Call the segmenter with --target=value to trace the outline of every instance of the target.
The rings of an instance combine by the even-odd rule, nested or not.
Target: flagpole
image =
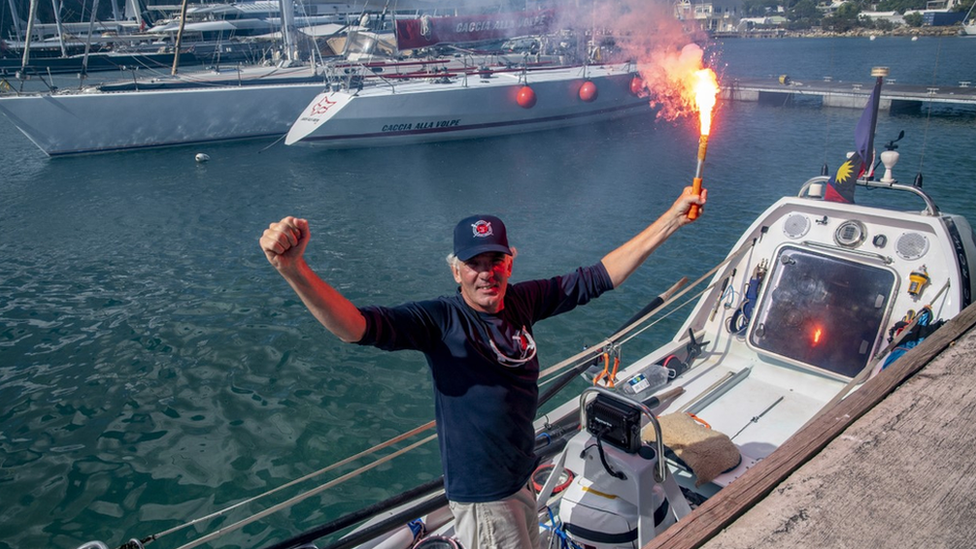
[[[824,195],[824,200],[850,203],[854,203],[854,191],[857,180],[869,180],[873,177],[874,167],[874,140],[880,101],[880,96],[883,78],[889,74],[888,67],[873,67],[871,74],[876,77],[876,82],[855,129],[854,136],[855,149],[841,165],[833,177],[829,179]]]
[[[880,92],[883,82],[883,78],[889,75],[889,71],[888,67],[873,67],[870,75],[876,77],[875,91],[869,99],[873,104],[871,107],[871,114],[870,131],[868,137],[866,154],[871,158],[865,160],[869,163],[865,178],[870,180],[874,174],[875,157],[874,152],[874,140],[878,116],[880,100]]]

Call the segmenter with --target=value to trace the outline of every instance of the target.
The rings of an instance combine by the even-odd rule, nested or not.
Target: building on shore
[[[678,0],[675,5],[675,13],[678,20],[685,22],[686,26],[712,32],[737,32],[741,17],[745,15],[742,0],[705,0],[701,1],[687,0]]]

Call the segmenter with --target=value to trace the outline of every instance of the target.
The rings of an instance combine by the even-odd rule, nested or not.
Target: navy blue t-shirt
[[[435,409],[447,496],[451,501],[464,502],[495,501],[515,493],[527,482],[536,464],[533,422],[537,411],[539,364],[531,329],[535,322],[571,310],[613,288],[612,282],[602,262],[561,277],[510,284],[506,291],[503,309],[496,315],[478,312],[470,308],[460,294],[428,301],[407,303],[396,307],[365,307],[360,309],[366,320],[366,331],[360,343],[388,350],[414,349],[425,353],[434,381]]]

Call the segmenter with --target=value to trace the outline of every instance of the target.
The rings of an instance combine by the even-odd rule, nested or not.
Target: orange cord
[[[613,388],[615,385],[616,375],[619,367],[620,359],[618,354],[614,353],[613,369],[610,368],[610,351],[605,351],[602,356],[604,360],[604,370],[594,378],[593,385],[598,385],[601,380],[606,379],[605,383],[606,387]]]
[[[711,429],[711,426],[705,421],[694,414],[689,413],[688,415],[697,422],[701,424],[707,428]]]

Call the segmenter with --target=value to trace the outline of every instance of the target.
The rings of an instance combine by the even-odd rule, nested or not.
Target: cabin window
[[[896,276],[891,270],[791,246],[784,246],[778,253],[766,282],[766,289],[751,325],[748,342],[757,350],[852,378],[867,365],[882,330],[887,308],[895,290]]]

